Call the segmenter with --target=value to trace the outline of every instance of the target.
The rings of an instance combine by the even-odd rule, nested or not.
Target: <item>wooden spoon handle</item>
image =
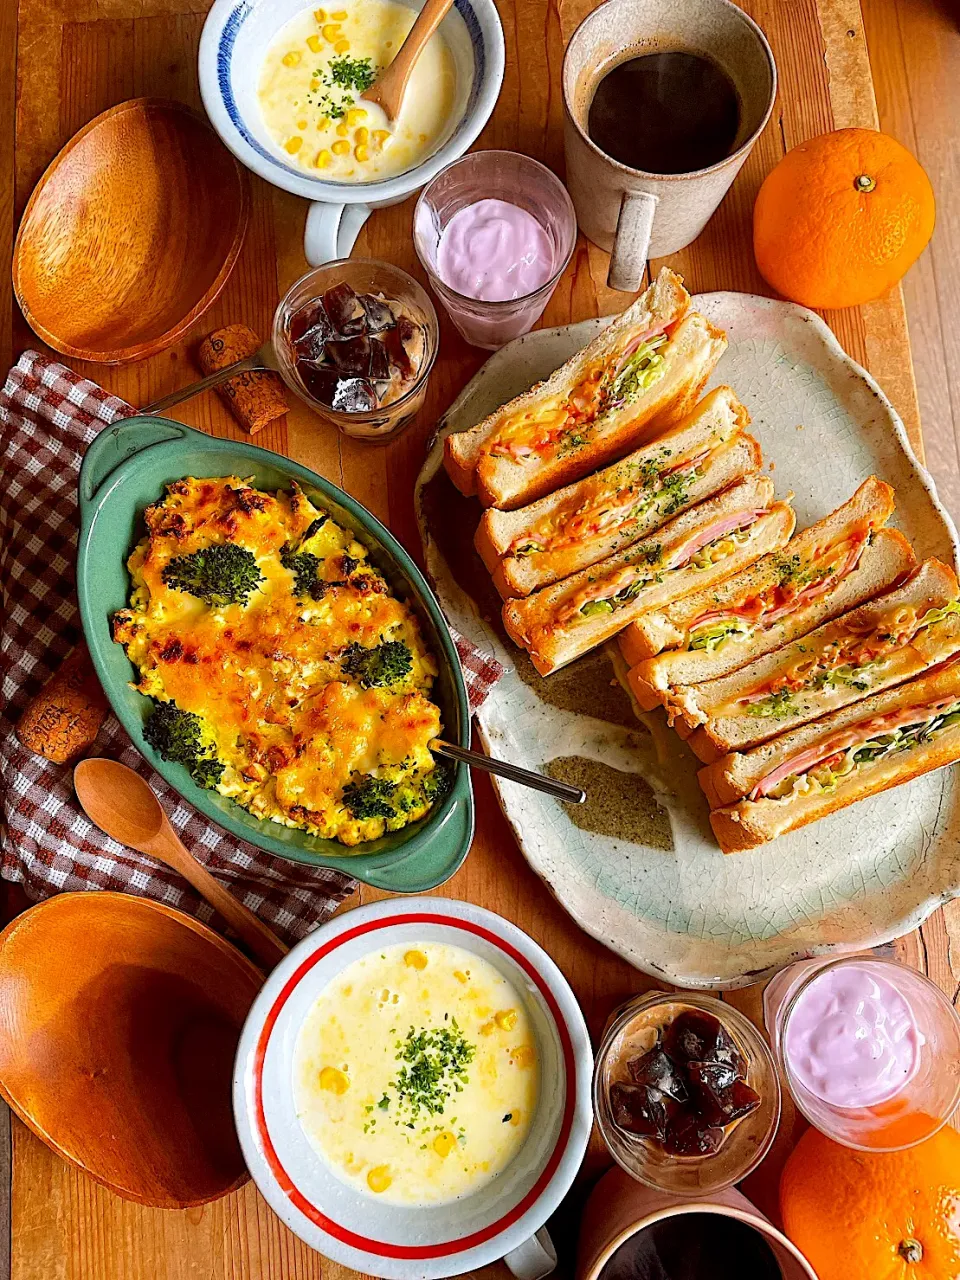
[[[422,50],[452,5],[453,0],[426,0],[399,51],[369,96],[380,98],[380,91],[386,83],[398,109],[407,81]]]
[[[164,843],[164,860],[170,863],[224,919],[262,965],[269,971],[286,955],[288,949],[266,924],[241,903],[194,858],[182,843],[167,821],[157,840]]]

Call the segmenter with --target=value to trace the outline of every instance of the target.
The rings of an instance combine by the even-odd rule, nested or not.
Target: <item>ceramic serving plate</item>
[[[290,1229],[328,1258],[369,1275],[410,1279],[457,1275],[501,1258],[524,1280],[547,1274],[557,1260],[542,1227],[570,1188],[585,1152],[592,1124],[591,1101],[592,1051],[582,1013],[566,980],[546,953],[519,929],[497,915],[464,902],[427,898],[387,901],[359,908],[322,926],[292,950],[270,976],[250,1012],[239,1044],[234,1082],[234,1109],[243,1153],[259,1190]],[[444,942],[477,954],[500,971],[523,999],[537,1043],[541,1087],[536,1113],[523,1147],[500,1175],[473,1194],[452,1202],[413,1207],[379,1202],[336,1176],[311,1144],[298,1119],[292,1085],[294,1055],[300,1027],[322,990],[347,966],[379,947]]]
[[[456,649],[436,600],[414,563],[385,527],[359,503],[315,473],[281,456],[251,445],[215,438],[163,418],[135,417],[104,429],[87,450],[79,478],[81,529],[78,546],[77,587],[85,639],[107,697],[134,744],[160,775],[200,812],[237,837],[267,851],[299,862],[334,867],[391,892],[420,892],[439,885],[455,872],[467,854],[473,836],[473,799],[468,769],[457,765],[451,792],[423,820],[353,848],[257,817],[229,799],[195,784],[183,766],[165,761],[144,741],[143,726],[153,704],[131,686],[137,675],[122,647],[112,640],[110,618],[127,603],[130,586],[125,560],[144,531],[141,512],[164,493],[164,486],[177,478],[240,475],[264,490],[289,488],[292,480],[362,542],[396,594],[415,608],[428,645],[436,656],[440,670],[432,695],[440,707],[446,735],[469,747],[470,712]]]
[[[441,469],[441,436],[469,427],[547,374],[590,340],[606,321],[594,320],[526,335],[492,357],[447,412],[417,484],[417,506],[428,569],[448,617],[464,634],[504,662],[508,672],[477,715],[480,732],[490,753],[586,787],[588,804],[569,809],[510,783],[495,781],[501,803],[528,861],[582,927],[641,969],[683,986],[721,988],[753,983],[794,958],[880,944],[917,927],[939,904],[960,893],[960,770],[941,770],[842,811],[753,852],[724,856],[712,838],[693,754],[667,726],[663,712],[635,717],[618,677],[615,644],[543,680],[499,626],[499,600],[469,543],[480,515],[478,504],[457,494]],[[732,292],[698,296],[693,305],[728,332],[729,345],[711,384],[729,383],[745,403],[780,495],[793,491],[800,528],[831,512],[872,472],[896,486],[895,521],[919,554],[957,563],[957,531],[908,445],[903,425],[876,383],[844,353],[828,328],[815,314],[792,304]]]

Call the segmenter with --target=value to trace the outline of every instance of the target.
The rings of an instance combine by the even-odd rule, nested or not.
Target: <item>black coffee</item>
[[[756,1230],[740,1221],[716,1214],[692,1213],[665,1219],[634,1235],[618,1248],[600,1273],[600,1280],[782,1280],[782,1272],[768,1244]]]
[[[706,57],[680,51],[641,55],[615,66],[599,83],[589,110],[588,133],[593,142],[610,157],[630,167],[652,173],[674,174],[691,172],[713,165],[732,153],[740,122],[740,103],[736,88],[724,71]]]

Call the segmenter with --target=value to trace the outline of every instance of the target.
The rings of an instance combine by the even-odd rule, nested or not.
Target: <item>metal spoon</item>
[[[189,882],[226,921],[269,972],[289,950],[266,924],[228,892],[190,853],[177,836],[161,804],[145,779],[124,764],[107,758],[88,758],[79,762],[74,771],[74,785],[80,804],[91,821],[112,838],[169,866]]]
[[[218,385],[234,375],[248,371],[269,370],[280,372],[280,367],[271,342],[268,341],[255,353],[153,402],[139,411],[143,415],[155,415]]]
[[[453,759],[544,793],[566,803],[583,804],[586,799],[586,791],[519,766],[484,755],[441,740],[433,740],[429,747],[435,754]]]

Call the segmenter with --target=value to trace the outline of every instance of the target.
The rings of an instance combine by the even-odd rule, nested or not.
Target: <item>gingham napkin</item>
[[[0,585],[4,614],[0,625],[0,877],[22,883],[29,896],[39,899],[61,890],[107,889],[127,891],[160,900],[207,920],[213,912],[175,873],[105,836],[85,818],[73,794],[70,771],[24,749],[13,729],[27,701],[41,688],[81,636],[74,577],[78,517],[76,495],[79,466],[86,447],[105,425],[137,413],[131,406],[37,352],[26,352],[10,372],[0,398]],[[232,892],[290,942],[301,937],[326,918],[356,884],[349,875],[323,868],[311,868],[273,857],[231,837],[192,810],[142,759],[115,718],[109,715],[90,754],[114,757],[133,767],[152,784],[182,840]],[[503,672],[501,665],[454,633],[473,710],[477,709]]]

